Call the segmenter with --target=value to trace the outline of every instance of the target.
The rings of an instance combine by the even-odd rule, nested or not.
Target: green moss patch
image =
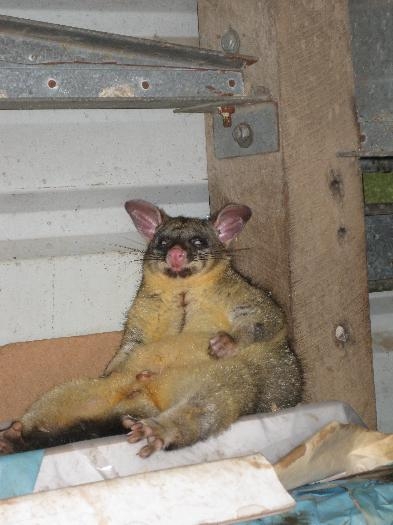
[[[393,203],[393,172],[386,173],[364,173],[363,175],[364,195],[366,204],[383,203]]]

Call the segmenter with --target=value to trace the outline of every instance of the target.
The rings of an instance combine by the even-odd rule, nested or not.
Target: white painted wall
[[[164,206],[169,212],[205,216],[208,212],[208,204],[204,123],[202,115],[175,115],[169,110],[48,110],[44,111],[2,111],[0,124],[0,345],[12,342],[109,331],[121,329],[125,311],[130,303],[140,278],[140,265],[124,246],[142,246],[123,207],[123,203],[129,198],[143,198]],[[97,0],[0,0],[0,13],[15,16],[149,38],[157,37],[174,41],[197,40],[196,0],[117,0],[109,2]]]

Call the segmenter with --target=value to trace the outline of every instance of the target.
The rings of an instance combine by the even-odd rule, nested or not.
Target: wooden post
[[[304,363],[307,401],[341,400],[352,405],[370,427],[374,427],[376,422],[368,299],[362,185],[357,160],[337,157],[337,151],[356,151],[359,139],[355,112],[347,1],[298,0],[294,3],[283,0],[199,0],[198,7],[201,46],[219,49],[221,36],[232,26],[241,36],[241,53],[259,56],[259,62],[245,73],[251,86],[267,88],[278,104],[280,128],[280,150],[276,153],[220,160],[214,157],[211,117],[207,117],[206,126],[209,183],[212,210],[229,201],[246,203],[254,210],[254,216],[238,244],[251,250],[239,253],[236,264],[245,273],[270,290],[287,311],[291,329],[293,346]]]

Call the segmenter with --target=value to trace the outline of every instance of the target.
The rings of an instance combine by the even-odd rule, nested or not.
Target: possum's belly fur
[[[137,374],[145,370],[160,374],[168,368],[180,368],[193,366],[200,362],[211,361],[215,361],[208,353],[211,334],[205,334],[185,333],[161,339],[160,340],[139,346],[133,350],[123,368],[121,372],[128,375]]]
[[[21,419],[25,431],[37,428],[45,432],[70,427],[78,421],[103,420],[109,416],[119,418],[126,413],[137,418],[149,417],[182,403],[198,406],[201,399],[208,399],[211,406],[221,401],[227,412],[232,406],[237,416],[261,410],[269,410],[274,406],[283,408],[297,404],[301,389],[301,380],[295,359],[283,341],[256,342],[241,350],[242,356],[217,359],[209,355],[209,341],[212,333],[183,333],[135,348],[122,368],[106,377],[95,379],[78,379],[54,388],[42,396]]]

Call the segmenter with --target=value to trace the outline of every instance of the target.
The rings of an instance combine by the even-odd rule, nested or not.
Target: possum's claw
[[[4,430],[0,431],[0,454],[9,454],[18,451],[23,450],[24,446],[24,442],[22,436],[22,431],[23,427],[21,422],[15,420],[9,427]]]
[[[227,332],[221,331],[209,341],[209,354],[213,357],[220,358],[233,356],[237,351],[237,346],[234,340]]]
[[[141,422],[136,422],[136,423],[132,425],[130,432],[127,434],[129,443],[135,443],[146,437],[150,437],[151,433],[149,428],[144,428],[144,424]]]
[[[135,443],[145,438],[147,439],[148,444],[141,448],[138,454],[140,457],[145,458],[149,456],[158,450],[161,450],[164,446],[164,439],[159,436],[160,430],[160,426],[149,420],[141,421],[132,420],[128,415],[123,418],[123,425],[132,430],[127,434],[129,443]]]
[[[122,424],[124,428],[129,429],[131,429],[134,424],[138,422],[138,420],[127,414],[127,415],[122,416],[121,421]]]
[[[149,438],[148,439],[148,444],[141,448],[138,454],[141,458],[145,458],[148,457],[158,450],[161,450],[163,447],[163,443],[162,439],[153,437]]]

